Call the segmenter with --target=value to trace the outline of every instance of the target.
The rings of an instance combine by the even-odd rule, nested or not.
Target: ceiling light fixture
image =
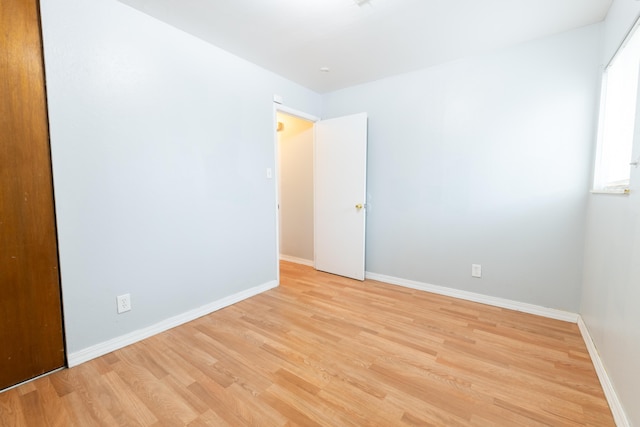
[[[361,6],[362,6],[370,2],[370,0],[353,0],[356,5]]]
[[[322,66],[319,70],[324,73],[328,73],[330,72],[330,68],[325,66],[323,68]]]

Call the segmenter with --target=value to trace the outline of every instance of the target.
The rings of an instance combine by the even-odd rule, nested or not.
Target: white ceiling
[[[119,0],[156,18],[315,91],[322,93],[418,69],[576,28],[603,20],[613,0]],[[319,71],[323,67],[329,67],[330,73]]]

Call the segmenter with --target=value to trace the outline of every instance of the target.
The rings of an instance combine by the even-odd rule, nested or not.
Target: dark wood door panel
[[[52,370],[64,366],[64,351],[53,195],[41,38],[40,34],[38,4],[36,0],[1,0],[0,5],[0,344],[0,389]]]

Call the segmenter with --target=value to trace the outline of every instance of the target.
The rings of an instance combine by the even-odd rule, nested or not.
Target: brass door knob
[[[362,204],[358,204],[354,206],[357,208],[355,209],[362,209],[363,207],[363,205]]]

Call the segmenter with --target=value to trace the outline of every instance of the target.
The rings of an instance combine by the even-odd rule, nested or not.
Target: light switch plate
[[[472,264],[472,274],[471,272],[472,277],[479,278],[481,278],[482,274],[481,269],[481,265],[479,264]]]

